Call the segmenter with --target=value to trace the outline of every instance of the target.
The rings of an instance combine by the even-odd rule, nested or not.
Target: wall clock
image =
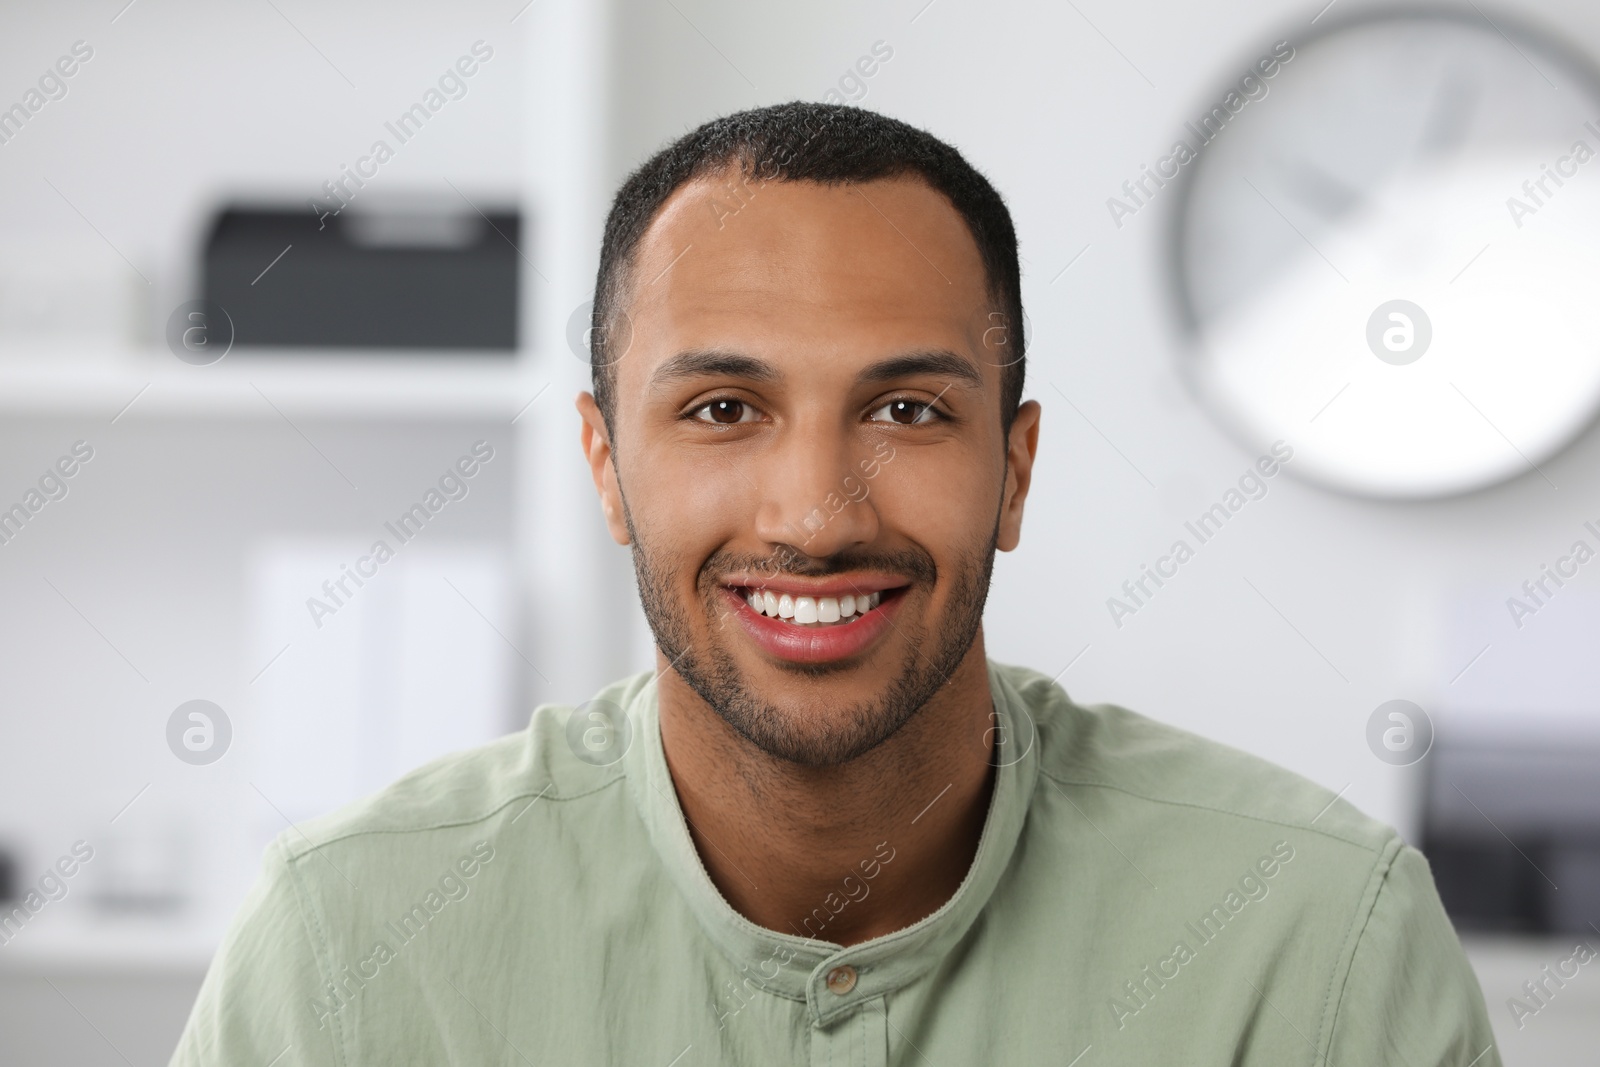
[[[1390,11],[1350,18],[1288,43],[1295,53],[1247,104],[1231,111],[1216,92],[1215,133],[1183,166],[1169,249],[1179,314],[1192,342],[1184,370],[1206,406],[1253,449],[1281,438],[1295,448],[1288,470],[1328,487],[1377,498],[1436,497],[1473,490],[1519,475],[1550,480],[1543,464],[1593,421],[1600,394],[1600,77],[1587,59],[1541,33],[1473,8]]]

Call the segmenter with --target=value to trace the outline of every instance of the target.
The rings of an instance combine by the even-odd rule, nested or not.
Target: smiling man
[[[906,125],[856,108],[791,104],[737,114],[697,129],[647,162],[619,191],[605,232],[595,303],[594,394],[579,397],[582,445],[612,538],[631,549],[658,669],[616,683],[579,708],[540,706],[525,732],[424,767],[373,798],[282,836],[207,978],[176,1064],[572,1063],[877,1065],[918,1063],[1484,1065],[1497,1063],[1480,993],[1418,852],[1320,787],[1255,759],[1112,706],[1079,707],[1045,675],[988,661],[980,623],[995,552],[1018,546],[1040,428],[1040,405],[1024,401],[1018,244],[1002,198],[952,147]]]

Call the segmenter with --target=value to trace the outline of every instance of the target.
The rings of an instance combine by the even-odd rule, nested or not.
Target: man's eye
[[[921,424],[935,421],[941,417],[932,404],[928,402],[902,398],[890,401],[869,414],[870,421],[890,421],[904,425]]]
[[[696,409],[690,414],[698,420],[721,425],[730,425],[756,421],[757,410],[741,400],[725,398],[712,401]]]

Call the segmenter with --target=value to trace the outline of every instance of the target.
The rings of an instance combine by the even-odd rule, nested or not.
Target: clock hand
[[[1439,156],[1457,147],[1465,140],[1467,129],[1478,108],[1479,86],[1469,75],[1457,68],[1451,70],[1438,84],[1431,106],[1419,133],[1416,149],[1418,155]]]
[[[1304,157],[1293,160],[1277,160],[1277,167],[1284,189],[1300,202],[1330,220],[1344,214],[1365,199],[1363,192],[1333,173]]]

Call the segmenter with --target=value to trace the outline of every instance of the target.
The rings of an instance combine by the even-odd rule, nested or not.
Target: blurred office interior
[[[0,536],[0,914],[57,869],[48,904],[0,943],[0,1063],[164,1064],[209,960],[271,837],[440,755],[518,728],[538,701],[580,703],[611,678],[654,665],[627,554],[606,536],[578,448],[573,396],[588,383],[583,341],[603,215],[620,178],[657,147],[712,115],[791,98],[859,103],[928,128],[957,145],[1007,195],[1022,240],[1030,393],[1046,410],[1022,547],[997,561],[985,626],[991,656],[1054,675],[1078,702],[1115,702],[1281,763],[1396,828],[1427,852],[1481,980],[1506,1064],[1576,1062],[1600,1040],[1600,970],[1586,966],[1535,1003],[1524,985],[1600,936],[1600,564],[1586,565],[1600,544],[1600,350],[1592,314],[1600,231],[1600,8],[1567,0],[1415,8],[1313,3],[905,0],[762,7],[716,0],[471,0],[454,3],[114,1],[0,11],[0,120],[0,507],[28,510]]]

